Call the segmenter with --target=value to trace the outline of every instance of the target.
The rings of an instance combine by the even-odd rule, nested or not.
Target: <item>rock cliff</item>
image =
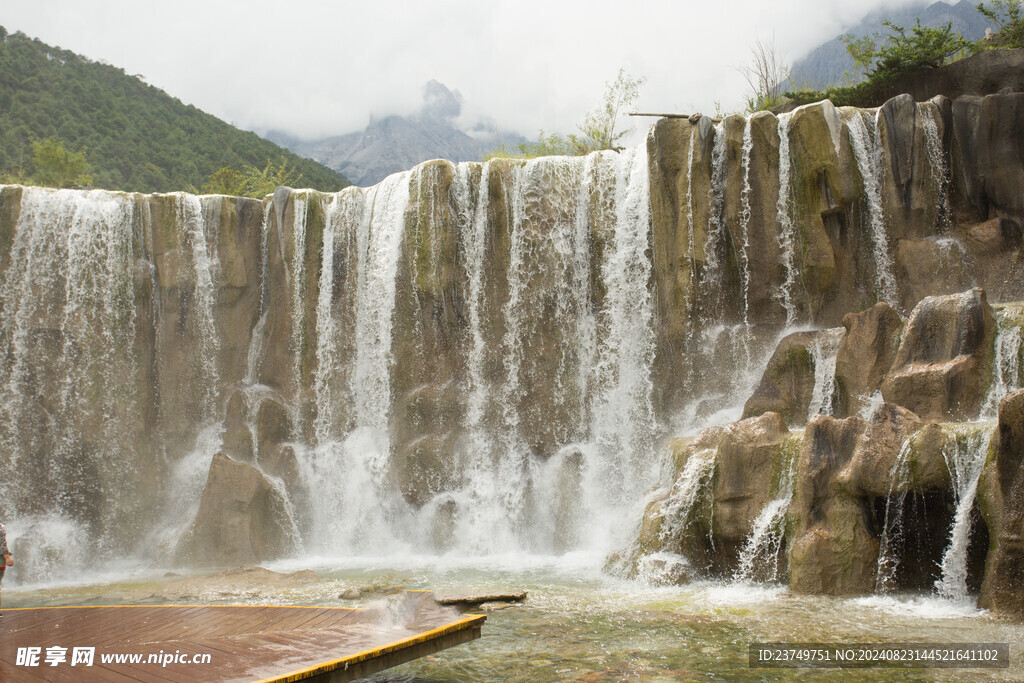
[[[643,146],[580,158],[427,163],[368,187],[332,194],[282,188],[265,199],[0,188],[0,512],[7,520],[59,519],[110,553],[218,560],[178,539],[205,537],[204,548],[228,528],[294,528],[296,537],[233,550],[230,558],[293,552],[375,552],[381,548],[475,553],[626,546],[636,521],[629,511],[656,489],[635,544],[619,557],[627,572],[669,567],[676,578],[707,573],[790,580],[795,589],[841,593],[944,580],[948,592],[979,586],[982,531],[1014,522],[982,521],[972,505],[908,539],[914,505],[977,501],[987,521],[1011,498],[1011,475],[979,487],[977,456],[992,428],[950,422],[993,416],[1002,397],[1020,387],[1020,309],[1007,303],[1024,299],[1021,231],[1023,160],[1019,94],[917,102],[899,96],[877,110],[838,109],[825,102],[780,115],[658,121]],[[939,577],[923,564],[907,566],[905,544],[919,544],[922,555],[947,565]],[[686,433],[661,466],[664,438]],[[224,481],[245,480],[245,491],[215,494]],[[1011,554],[1013,531],[992,531]],[[233,460],[245,475],[214,476]],[[989,587],[1012,576],[991,568]]]

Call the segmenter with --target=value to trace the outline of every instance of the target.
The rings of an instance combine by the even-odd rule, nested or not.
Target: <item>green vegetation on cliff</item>
[[[900,76],[912,72],[940,67],[948,63],[985,50],[1024,48],[1024,13],[1018,0],[994,0],[990,4],[980,3],[976,6],[977,11],[997,26],[998,31],[976,42],[967,40],[952,28],[952,22],[936,28],[921,25],[920,20],[915,20],[914,27],[906,28],[885,19],[882,23],[888,30],[887,36],[879,33],[859,37],[849,34],[840,37],[858,68],[863,70],[867,80],[853,85],[843,86],[835,85],[822,90],[803,90],[785,93],[786,98],[798,104],[830,99],[835,105],[876,106],[881,93]]]
[[[19,32],[9,35],[0,29],[0,172],[11,178],[23,177],[44,184],[53,183],[28,175],[34,156],[33,144],[53,137],[74,154],[82,154],[91,168],[91,183],[97,187],[144,192],[171,191],[204,186],[220,168],[273,170],[272,163],[287,167],[310,187],[330,192],[350,184],[343,176],[311,160],[304,159],[260,137],[238,129],[175,98],[116,67],[92,61],[68,51],[46,45]]]

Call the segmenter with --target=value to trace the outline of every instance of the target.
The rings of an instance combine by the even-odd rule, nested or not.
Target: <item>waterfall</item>
[[[937,208],[936,226],[940,233],[948,231],[951,210],[949,203],[948,189],[950,180],[949,170],[946,161],[942,141],[938,129],[937,119],[940,115],[937,106],[931,103],[923,103],[918,106],[923,114],[920,118],[923,127],[926,155],[929,162],[931,176],[939,202]]]
[[[986,460],[993,424],[982,424],[953,427],[952,438],[941,451],[950,473],[956,507],[948,544],[941,563],[942,576],[935,584],[936,590],[941,596],[952,599],[964,599],[967,595],[967,555],[971,534],[971,517],[976,497],[978,483]]]
[[[913,448],[912,436],[904,439],[890,472],[890,481],[880,542],[875,584],[875,590],[881,592],[891,590],[894,577],[898,567],[904,542],[904,530],[902,525],[903,509],[908,490],[910,458]]]
[[[725,241],[725,221],[724,216],[725,198],[727,141],[724,120],[714,126],[714,139],[712,153],[711,183],[708,193],[708,217],[704,253],[705,265],[702,275],[701,290],[706,293],[712,293],[714,289],[721,286],[720,280],[722,276],[720,260],[720,252]]]
[[[296,403],[301,400],[303,383],[302,378],[302,360],[305,342],[305,298],[306,226],[308,210],[306,195],[293,192],[289,195],[292,205],[291,260],[288,271],[291,294],[291,347],[293,355],[293,376],[296,380]],[[301,412],[295,412],[296,422],[300,418]],[[296,431],[301,427],[297,423]]]
[[[389,417],[391,404],[392,314],[395,302],[395,279],[409,196],[409,173],[391,175],[375,187],[366,190],[344,189],[330,201],[324,233],[331,235],[332,255],[321,255],[332,263],[332,268],[321,268],[322,286],[333,292],[333,260],[333,242],[343,230],[356,230],[355,245],[359,257],[356,264],[354,301],[355,317],[343,330],[326,320],[317,325],[325,333],[344,338],[354,346],[354,364],[347,376],[347,399],[351,400],[353,429],[342,437],[335,437],[326,423],[321,421],[316,446],[296,448],[302,479],[312,498],[310,546],[322,551],[340,547],[350,551],[370,551],[393,543],[404,507],[391,487],[386,473],[390,456]],[[318,339],[318,374],[320,391],[327,391],[334,371],[332,342]],[[306,233],[304,225],[295,227],[296,235]],[[318,298],[318,307],[329,308],[328,303]],[[296,208],[296,221],[306,216]],[[292,277],[302,270],[293,265]],[[326,413],[330,405],[320,407]]]
[[[693,185],[693,165],[694,149],[697,139],[697,126],[691,126],[688,150],[686,174],[687,180],[686,200],[687,242],[687,258],[689,262],[689,293],[687,297],[687,318],[691,317],[696,304],[697,271],[696,258],[696,231],[694,226]],[[691,326],[687,326],[687,333],[692,334]]]
[[[692,516],[698,504],[704,499],[710,500],[710,491],[717,453],[717,449],[712,447],[692,450],[682,470],[676,479],[664,504],[663,514],[665,521],[661,531],[662,538],[679,537],[693,521]]]
[[[881,150],[877,138],[877,120],[873,128],[875,135],[871,134],[865,122],[866,113],[858,110],[851,113],[847,120],[847,125],[851,146],[864,187],[865,203],[873,246],[873,252],[876,269],[876,282],[879,300],[885,302],[898,309],[897,288],[884,217],[880,182],[881,174]]]
[[[750,180],[750,160],[753,143],[751,123],[751,118],[747,117],[745,121],[742,140],[741,160],[743,179],[743,187],[741,193],[740,227],[742,236],[742,244],[740,253],[741,277],[741,283],[743,295],[743,324],[745,329],[744,342],[744,349],[748,366],[750,359],[749,338],[750,328],[749,312],[750,282],[751,278],[749,260],[749,225],[751,217],[751,211],[750,195],[752,191]]]
[[[816,414],[829,415],[833,414],[836,387],[835,382],[836,365],[839,347],[845,332],[845,328],[835,328],[827,330],[822,330],[808,347],[814,362],[815,375],[811,401],[809,407],[808,419]]]
[[[990,386],[980,413],[984,418],[993,419],[997,418],[999,402],[1008,394],[1021,388],[1024,378],[1020,368],[1024,355],[1024,309],[1005,305],[995,307],[997,330],[994,342],[994,356]]]
[[[651,482],[642,471],[649,457],[655,422],[652,400],[653,386],[651,371],[654,355],[653,304],[648,286],[652,273],[652,264],[648,255],[650,244],[650,213],[647,187],[647,159],[645,146],[625,152],[617,157],[614,181],[615,230],[601,267],[602,278],[606,288],[604,308],[598,316],[601,333],[595,367],[592,372],[594,389],[590,423],[590,437],[601,449],[601,458],[588,464],[593,471],[589,487],[589,505],[608,516],[607,501],[618,509],[636,499]]]
[[[789,457],[783,468],[775,498],[764,507],[755,520],[751,532],[745,541],[740,553],[738,567],[735,573],[735,579],[742,581],[752,581],[759,575],[769,582],[779,581],[779,555],[782,550],[785,530],[786,515],[793,496],[797,463],[796,448],[786,453]]]
[[[790,114],[783,114],[778,117],[779,154],[779,191],[777,205],[777,218],[780,228],[778,239],[782,261],[786,274],[786,278],[780,289],[779,294],[786,316],[786,327],[792,326],[796,322],[797,310],[793,300],[793,291],[798,279],[798,272],[795,260],[795,254],[797,237],[790,210],[791,199],[790,194],[790,151],[789,132]]]
[[[213,284],[218,263],[215,250],[211,255],[211,249],[217,242],[216,230],[218,221],[206,219],[206,211],[199,197],[188,194],[176,194],[178,221],[184,230],[183,243],[191,245],[192,265],[194,280],[194,297],[197,304],[197,327],[196,334],[200,344],[199,355],[199,378],[203,387],[202,412],[205,420],[212,421],[218,418],[219,376],[217,361],[219,350],[219,338],[214,321],[214,308],[216,297]],[[217,211],[220,206],[219,198],[212,198]]]
[[[344,428],[346,424],[338,424],[337,402],[351,396],[337,397],[339,377],[348,374],[340,356],[339,337],[343,336],[335,310],[335,298],[342,283],[335,283],[337,250],[342,247],[343,263],[337,265],[350,269],[354,256],[346,248],[353,227],[363,223],[364,191],[358,188],[348,188],[331,197],[326,207],[316,314],[316,371],[314,381],[314,394],[316,398],[316,416],[314,420],[314,433],[318,444],[327,442],[337,437],[340,428]]]
[[[0,511],[6,522],[17,518],[32,536],[43,533],[48,524],[71,525],[100,555],[136,530],[124,520],[136,517],[141,505],[138,465],[143,457],[136,434],[144,413],[136,394],[140,368],[135,349],[136,335],[135,271],[143,278],[150,276],[152,263],[133,259],[133,226],[137,211],[133,195],[98,191],[84,192],[23,188],[20,213],[11,236],[9,261],[0,282],[0,435],[4,447],[0,448]]]

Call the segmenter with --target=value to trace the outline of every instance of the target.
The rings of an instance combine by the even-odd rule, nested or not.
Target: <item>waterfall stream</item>
[[[942,450],[952,481],[955,504],[953,523],[949,533],[949,541],[941,562],[941,577],[935,584],[935,589],[941,596],[952,599],[965,599],[967,595],[967,554],[972,532],[971,517],[976,497],[978,483],[984,467],[993,425],[988,422],[977,425],[958,426],[954,431],[953,437]]]
[[[898,309],[897,289],[881,197],[880,145],[877,139],[877,120],[873,120],[871,132],[865,122],[865,117],[871,118],[867,113],[858,110],[851,113],[846,120],[852,149],[864,187],[866,212],[872,241],[879,301],[883,301]]]
[[[796,322],[797,308],[793,301],[794,289],[799,279],[795,259],[796,242],[798,238],[791,214],[790,168],[791,164],[790,153],[789,132],[790,114],[782,114],[778,119],[779,153],[779,191],[777,205],[777,218],[780,228],[778,240],[781,252],[781,259],[787,276],[780,289],[779,294],[786,316],[786,327],[792,326]]]

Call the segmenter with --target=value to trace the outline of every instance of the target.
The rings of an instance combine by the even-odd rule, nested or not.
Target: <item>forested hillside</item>
[[[97,187],[144,192],[169,191],[203,187],[210,175],[222,168],[249,165],[262,168],[269,162],[286,164],[302,175],[301,185],[331,192],[349,184],[344,176],[312,160],[304,159],[250,132],[240,130],[223,121],[177,99],[114,66],[99,63],[17,33],[9,35],[0,26],[0,173],[32,164],[32,141],[55,136],[74,152],[86,148],[86,158],[92,169],[92,183]]]

